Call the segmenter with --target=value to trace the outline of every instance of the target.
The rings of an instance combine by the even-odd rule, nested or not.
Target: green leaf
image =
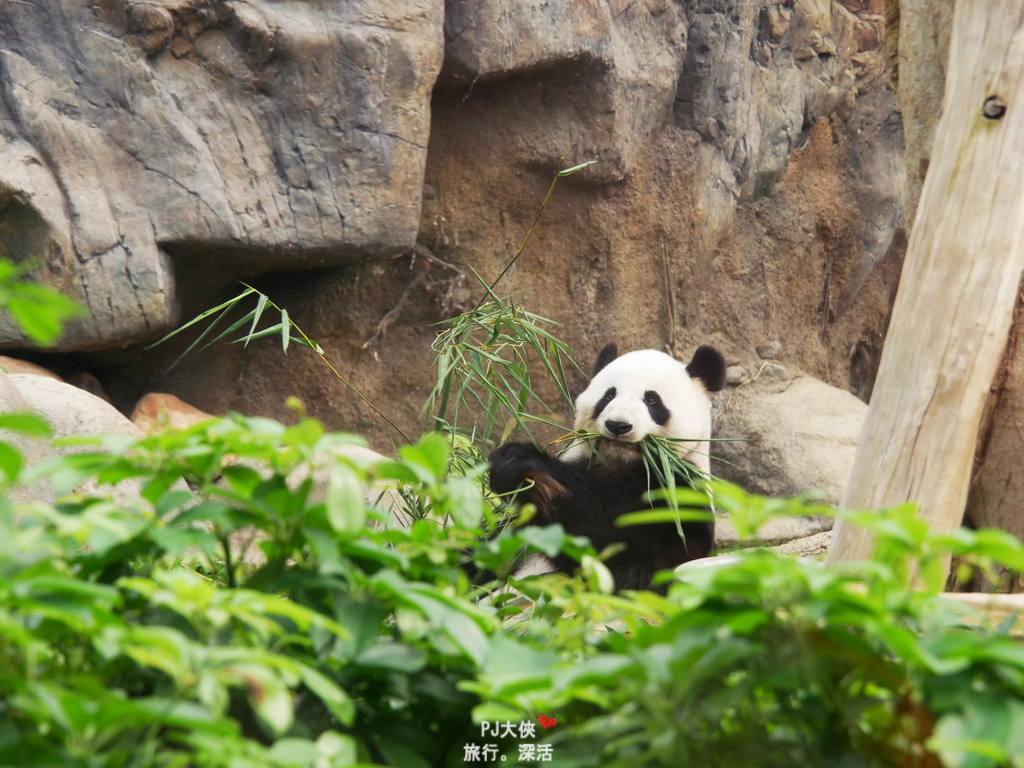
[[[560,668],[553,673],[554,684],[560,688],[582,687],[589,685],[601,685],[616,688],[631,677],[638,678],[642,677],[642,668],[636,661],[628,656],[619,654],[601,654]]]
[[[550,558],[554,558],[560,554],[565,541],[565,532],[560,523],[541,527],[537,526],[530,526],[524,527],[518,531],[518,535],[521,540],[538,550]]]
[[[227,687],[213,674],[204,674],[199,677],[196,688],[197,696],[200,702],[216,715],[223,715],[226,711],[230,702],[230,695]]]
[[[395,740],[387,734],[384,734],[376,740],[378,748],[383,755],[387,765],[397,768],[431,768],[431,764],[415,751],[411,746]]]
[[[212,533],[198,529],[167,527],[155,527],[149,528],[148,535],[152,540],[162,551],[175,558],[181,557],[192,548],[197,548],[204,552],[211,553],[215,551],[217,540]]]
[[[414,469],[425,469],[428,474],[420,479],[429,482],[434,482],[446,473],[451,450],[449,442],[441,433],[431,432],[424,436],[416,445],[400,447],[399,452],[409,465],[413,465]]]
[[[414,674],[422,670],[428,664],[428,655],[420,649],[403,643],[382,641],[361,651],[352,662],[362,666],[388,670],[405,674]]]
[[[283,445],[294,446],[304,446],[311,447],[315,445],[325,433],[324,427],[318,420],[311,418],[304,418],[296,425],[287,429],[282,438]]]
[[[316,745],[327,762],[328,768],[339,768],[346,766],[354,765],[357,759],[357,748],[355,740],[352,736],[340,734],[332,730],[326,730],[316,739]],[[318,763],[316,768],[321,768],[322,763]]]
[[[622,515],[615,520],[615,526],[620,527],[635,525],[681,521],[686,522],[702,522],[709,521],[714,519],[713,513],[707,511],[683,509],[675,510],[664,508],[641,512],[629,513]]]
[[[259,485],[263,482],[264,478],[256,469],[239,464],[232,464],[223,468],[222,475],[233,490],[245,496],[252,496]]]
[[[490,638],[489,649],[484,666],[479,677],[488,697],[499,699],[505,697],[511,691],[519,692],[539,688],[546,684],[550,685],[552,678],[552,668],[558,663],[558,653],[553,649],[535,648],[505,634],[499,634]]]
[[[255,292],[254,289],[249,288],[238,296],[201,314],[188,323],[169,333],[159,340],[145,348],[150,349],[160,344],[196,323],[215,315],[210,323],[202,333],[189,345],[185,351],[174,360],[168,368],[168,370],[172,369],[186,356],[201,343],[230,312],[234,307],[248,296]]]
[[[345,691],[335,683],[312,667],[304,664],[299,664],[299,672],[305,685],[323,702],[338,721],[346,726],[351,726],[355,717],[355,706],[351,699]]]
[[[16,282],[7,286],[9,292],[7,307],[10,313],[25,335],[34,343],[44,347],[50,346],[59,338],[66,320],[85,314],[85,309],[81,305],[44,285],[31,282]]]
[[[12,482],[17,480],[24,464],[24,458],[21,452],[17,448],[6,442],[0,441],[0,469],[6,477],[7,481]]]
[[[267,753],[268,758],[279,763],[295,764],[312,767],[318,765],[317,761],[321,756],[321,751],[315,743],[307,739],[290,737],[276,740]]]
[[[282,350],[286,355],[291,337],[290,333],[291,329],[291,325],[289,321],[288,313],[286,309],[281,309],[281,332]]]
[[[598,160],[591,160],[566,169],[560,170],[557,175],[559,177],[566,177],[580,170],[596,163]]]
[[[405,464],[394,460],[386,459],[375,464],[373,471],[377,478],[384,480],[395,480],[399,482],[411,485],[415,485],[420,481],[418,474]]]
[[[237,296],[224,302],[217,306],[205,311],[180,327],[170,332],[155,342],[145,347],[145,349],[152,349],[194,325],[225,310],[229,311],[250,295],[257,292],[253,288],[246,286],[246,290]],[[208,334],[218,320],[213,323],[189,348],[190,350],[204,337]]]
[[[108,585],[94,584],[61,575],[38,576],[19,579],[13,582],[13,592],[18,595],[25,596],[33,595],[37,597],[44,594],[59,594],[72,596],[85,602],[96,602],[108,605],[120,605],[121,597],[117,589]]]
[[[257,306],[253,313],[253,317],[251,326],[246,338],[243,346],[247,347],[252,335],[255,331],[264,310],[268,301],[268,297],[264,294],[260,292]]]
[[[5,429],[37,437],[51,437],[53,433],[51,426],[45,418],[38,414],[29,412],[9,412],[0,414],[0,429]]]
[[[291,726],[294,720],[294,708],[290,691],[277,679],[269,676],[264,676],[260,683],[250,687],[249,701],[262,722],[272,734],[277,735],[285,733]],[[257,686],[261,689],[256,692]]]
[[[349,467],[339,462],[330,466],[325,498],[328,520],[333,529],[339,533],[358,536],[365,531],[366,517],[366,506],[363,495],[364,488],[355,472]]]
[[[479,485],[471,479],[464,477],[450,477],[447,483],[449,506],[448,510],[456,524],[463,528],[472,528],[478,525],[483,516],[483,497]]]
[[[46,308],[34,302],[12,297],[8,303],[8,309],[26,336],[33,342],[42,346],[49,346],[57,339],[61,331],[61,324],[59,320],[48,312]]]

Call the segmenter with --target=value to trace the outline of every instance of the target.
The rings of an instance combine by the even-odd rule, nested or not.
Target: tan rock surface
[[[492,281],[512,257],[535,218],[557,161],[600,160],[582,176],[561,181],[525,253],[498,291],[521,294],[528,309],[562,323],[555,331],[589,361],[612,338],[623,348],[668,348],[683,357],[702,343],[715,343],[752,377],[759,369],[754,348],[774,339],[784,344],[779,364],[867,397],[903,250],[899,218],[902,183],[900,115],[889,82],[878,2],[710,2],[452,3],[310,2],[285,20],[281,3],[161,0],[89,24],[124,24],[125,34],[85,48],[99,60],[113,56],[120,79],[81,86],[65,77],[32,88],[61,89],[53,98],[18,92],[2,101],[22,110],[0,120],[9,152],[0,149],[0,188],[36,190],[32,198],[0,194],[0,203],[32,236],[33,252],[50,253],[48,242],[96,244],[79,272],[103,272],[90,293],[98,318],[75,344],[107,347],[86,357],[117,406],[127,413],[145,392],[172,391],[207,413],[235,411],[290,420],[285,398],[295,393],[329,428],[351,430],[383,448],[404,440],[307,350],[266,342],[196,351],[167,371],[191,338],[146,351],[112,330],[114,314],[151,331],[168,321],[179,298],[186,319],[238,292],[224,283],[233,275],[286,270],[255,281],[316,341],[346,380],[414,439],[422,429],[437,322],[473,305],[482,292],[468,267]],[[111,116],[101,132],[132,170],[119,185],[90,188],[94,168],[69,177],[76,214],[53,175],[97,114]],[[2,5],[3,21],[37,32],[40,8],[72,7],[71,21],[85,20],[84,0]],[[127,281],[117,231],[133,254],[131,275],[141,299],[113,300],[107,281]],[[340,237],[334,193],[352,206]],[[60,260],[67,285],[94,285]],[[429,91],[440,66],[442,25],[447,58],[437,90]],[[46,123],[67,133],[10,133]],[[51,164],[38,148],[66,141]],[[191,101],[170,86],[201,83]],[[12,56],[32,59],[34,49],[7,44]],[[417,236],[404,216],[418,211],[424,204]],[[390,258],[417,238],[422,252]],[[120,214],[146,210],[138,229]],[[344,263],[340,268],[298,273],[299,267]],[[132,92],[132,113],[118,105]]]
[[[39,276],[88,305],[90,318],[73,324],[59,343],[63,349],[109,346],[156,334],[178,319],[180,295],[173,260],[198,260],[206,277],[334,265],[402,252],[415,242],[429,129],[429,96],[442,61],[442,7],[439,0],[321,0],[284,4],[262,0],[43,0],[0,4],[0,240],[14,247],[16,259],[47,255]],[[20,338],[10,323],[0,325],[0,340],[10,344]]]

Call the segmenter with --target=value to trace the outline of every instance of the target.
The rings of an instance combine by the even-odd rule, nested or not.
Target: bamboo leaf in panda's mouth
[[[679,537],[685,542],[685,535],[682,528],[682,521],[689,515],[680,511],[680,493],[677,489],[677,477],[686,483],[698,496],[703,497],[703,503],[710,507],[711,501],[710,494],[704,489],[710,476],[698,467],[680,457],[675,447],[681,442],[700,442],[654,436],[648,436],[637,443],[643,461],[648,473],[648,494],[644,495],[648,501],[663,500],[667,505],[666,512],[675,523]],[[652,484],[652,472],[656,481]],[[694,506],[700,506],[699,500]]]

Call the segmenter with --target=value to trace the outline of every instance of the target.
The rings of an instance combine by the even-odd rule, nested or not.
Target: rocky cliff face
[[[400,425],[416,433],[420,406],[430,388],[432,324],[467,307],[479,294],[468,267],[492,280],[512,256],[530,226],[561,157],[567,165],[597,159],[586,171],[561,182],[522,259],[502,283],[507,292],[524,292],[529,309],[563,323],[560,333],[587,361],[607,340],[686,353],[708,340],[756,374],[755,346],[782,340],[784,363],[866,397],[902,257],[902,136],[899,110],[888,84],[881,0],[588,0],[581,2],[449,0],[272,3],[261,0],[160,0],[89,3],[79,0],[0,5],[0,245],[17,257],[42,256],[46,279],[88,301],[94,316],[65,340],[65,349],[110,349],[50,362],[93,369],[125,410],[148,389],[171,391],[211,413],[235,409],[283,416],[285,395],[297,394],[331,426],[365,432],[386,448],[383,426],[371,412],[311,356],[269,347],[204,351],[165,371],[174,349],[115,351],[209,305],[239,276],[261,274],[263,287],[317,340],[347,379]]]
[[[151,336],[179,319],[180,286],[174,262],[200,262],[204,271],[228,276],[315,266],[332,266],[401,253],[415,238],[429,131],[429,96],[442,60],[442,10],[436,2],[324,1],[286,3],[219,0],[45,0],[37,3],[2,3],[0,12],[0,243],[17,258],[41,258],[46,279],[89,306],[91,317],[64,336],[63,348],[104,347]]]

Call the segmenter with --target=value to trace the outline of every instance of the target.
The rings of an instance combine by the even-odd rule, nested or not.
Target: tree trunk
[[[950,530],[962,522],[982,409],[1005,350],[1024,263],[1024,0],[970,0],[956,3],[942,115],[909,244],[881,363],[843,506],[860,510],[888,507],[909,499],[919,502],[923,516],[935,530]],[[867,533],[839,521],[828,558],[830,562],[868,557],[873,543]]]
[[[908,231],[915,217],[923,182],[932,159],[935,137],[942,106],[954,6],[953,0],[899,0],[898,26],[897,93],[902,118],[905,152],[904,212]],[[888,0],[894,5],[898,0]]]

